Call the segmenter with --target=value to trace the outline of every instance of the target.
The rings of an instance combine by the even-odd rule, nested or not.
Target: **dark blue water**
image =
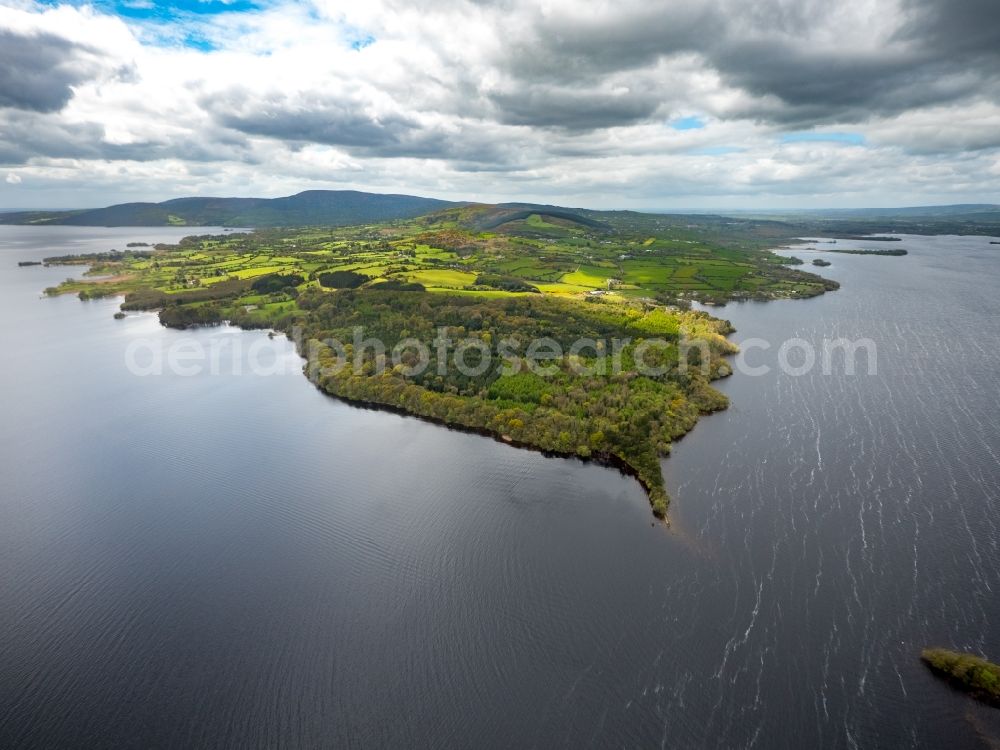
[[[347,407],[308,386],[286,341],[224,328],[187,333],[160,329],[150,314],[112,320],[116,302],[40,298],[38,292],[70,274],[67,268],[16,268],[16,260],[179,237],[184,231],[0,227],[0,344],[7,355],[0,386],[0,747],[551,746],[975,747],[998,735],[996,715],[935,681],[916,660],[921,646],[935,643],[1000,655],[1000,430],[998,422],[1000,249],[983,238],[907,238],[905,259],[828,255],[842,290],[813,300],[737,305],[718,310],[740,328],[735,339],[870,337],[878,346],[878,375],[735,376],[724,383],[734,407],[701,423],[664,465],[673,496],[671,531],[654,524],[637,483],[607,468],[543,456],[403,417]],[[225,352],[257,344],[284,374],[236,374],[235,355],[214,374],[137,377],[124,366],[130,343],[164,347],[189,336]],[[751,356],[752,364],[775,364],[774,350]]]

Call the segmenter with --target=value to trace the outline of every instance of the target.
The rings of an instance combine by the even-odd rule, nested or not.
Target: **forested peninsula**
[[[122,310],[158,310],[162,324],[177,328],[227,322],[246,328],[273,329],[288,334],[306,359],[305,374],[324,392],[349,401],[399,411],[535,449],[600,461],[633,474],[647,490],[653,512],[663,519],[669,503],[658,459],[705,414],[726,407],[728,401],[710,382],[731,372],[724,357],[737,351],[727,338],[729,323],[690,309],[692,301],[722,304],[729,300],[809,297],[837,287],[836,283],[792,268],[760,247],[769,240],[751,233],[722,240],[715,227],[692,227],[628,213],[597,218],[554,208],[465,205],[406,220],[339,228],[259,229],[253,232],[188,237],[178,245],[46,259],[47,263],[88,264],[86,275],[48,290],[50,294],[76,293],[83,299],[124,294]]]

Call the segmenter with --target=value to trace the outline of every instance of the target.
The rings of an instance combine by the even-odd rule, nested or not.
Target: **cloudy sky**
[[[77,207],[195,195],[277,196],[317,188],[402,192],[454,199],[543,201],[576,206],[647,209],[896,205],[1000,201],[1000,0],[559,0],[538,2],[471,0],[234,0],[43,2],[0,0],[0,207]]]

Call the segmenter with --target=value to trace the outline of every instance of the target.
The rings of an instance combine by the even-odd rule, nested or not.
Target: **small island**
[[[877,242],[897,242],[902,241],[900,237],[880,235],[838,235],[840,239]]]
[[[831,263],[824,259],[819,258],[812,260],[812,265],[819,267],[827,267],[831,265]]]
[[[921,659],[935,674],[947,680],[956,687],[967,692],[973,697],[996,707],[1000,707],[1000,666],[973,654],[952,651],[941,648],[927,648],[922,651]]]
[[[37,266],[42,265],[42,261],[19,261],[18,264],[19,267],[24,267]]]
[[[908,254],[908,251],[904,249],[863,249],[839,248],[835,249],[831,248],[825,252],[858,255],[883,256],[904,256]]]

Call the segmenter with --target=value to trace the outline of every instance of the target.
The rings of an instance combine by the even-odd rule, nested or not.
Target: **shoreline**
[[[642,469],[626,458],[610,451],[594,451],[586,455],[574,450],[561,450],[514,438],[507,434],[461,421],[451,421],[435,415],[408,409],[397,404],[354,397],[339,393],[326,387],[307,373],[308,361],[285,331],[267,329],[284,335],[304,362],[302,375],[309,383],[324,395],[355,407],[378,411],[383,411],[405,417],[415,418],[427,423],[486,438],[520,449],[530,450],[548,457],[577,459],[583,462],[618,470],[621,474],[635,479],[643,490],[654,516],[669,527],[670,523],[668,512],[672,499],[666,488],[661,461],[669,457],[670,453],[656,453],[656,464],[661,486],[657,486],[645,477]],[[695,429],[702,417],[727,410],[730,404],[728,397],[720,393],[725,400],[725,406],[707,411],[700,411],[692,424],[680,434],[670,440],[670,447]],[[225,321],[229,325],[243,331],[266,329],[244,327],[237,322]],[[733,368],[729,368],[727,375],[715,379],[724,379],[730,377]]]
[[[669,529],[671,525],[668,513],[672,498],[665,487],[656,487],[646,479],[640,469],[623,457],[608,451],[596,451],[587,456],[572,450],[564,451],[513,438],[509,435],[481,427],[410,410],[395,404],[343,395],[329,389],[308,374],[308,360],[300,351],[295,341],[285,331],[269,326],[250,326],[228,319],[212,325],[205,324],[191,325],[192,329],[207,329],[220,326],[227,326],[240,332],[267,331],[269,336],[282,335],[303,361],[301,374],[304,380],[325,396],[355,408],[384,412],[407,418],[414,418],[426,423],[463,433],[490,439],[517,449],[528,450],[550,458],[576,459],[584,463],[617,470],[622,475],[634,479],[640,486],[655,517]],[[726,411],[731,406],[726,396],[726,406],[699,413],[694,423],[681,434],[671,440],[671,447],[695,429],[703,417]],[[157,321],[162,329],[177,331],[184,330],[164,324],[158,317],[159,310],[130,311],[157,315]],[[657,453],[657,464],[662,482],[664,475],[660,462],[669,458],[671,454]],[[709,382],[728,379],[732,376],[733,368],[729,367],[726,375],[722,375]],[[661,499],[665,502],[663,515],[657,512],[656,502]],[[727,342],[736,329],[731,329],[724,337]],[[112,299],[123,300],[124,295],[109,295]],[[723,355],[729,357],[735,356],[736,351]]]
[[[338,395],[327,390],[304,374],[305,380],[324,396],[333,399],[351,407],[365,410],[388,413],[407,418],[412,418],[436,426],[462,433],[487,438],[499,443],[521,450],[528,450],[542,455],[548,458],[575,459],[587,464],[592,464],[610,469],[617,469],[622,475],[633,478],[639,484],[651,505],[651,488],[635,468],[624,459],[612,453],[602,452],[584,456],[574,452],[549,449],[530,443],[518,440],[483,428],[452,422],[430,415],[419,414],[391,404],[369,401]],[[671,525],[669,517],[665,516],[658,519],[669,528]],[[242,331],[252,330],[235,327]],[[693,427],[685,435],[692,431]]]

